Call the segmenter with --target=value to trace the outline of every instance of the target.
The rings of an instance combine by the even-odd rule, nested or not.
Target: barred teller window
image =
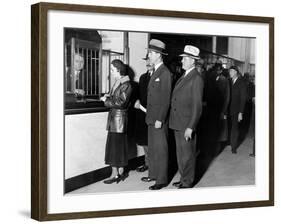
[[[69,29],[68,36],[65,34],[64,64],[65,64],[64,75],[64,91],[65,95],[64,100],[65,104],[65,114],[70,114],[105,111],[107,110],[100,98],[103,94],[108,93],[113,82],[110,72],[110,64],[113,59],[123,59],[123,53],[115,52],[108,50],[102,49],[101,37],[100,41],[96,41],[81,39],[81,37],[90,36],[90,31],[86,30],[81,34],[82,31],[75,29]],[[98,33],[93,33],[97,36],[98,36]]]

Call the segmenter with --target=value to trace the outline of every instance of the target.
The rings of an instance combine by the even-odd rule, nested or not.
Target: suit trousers
[[[137,143],[137,149],[140,150],[144,151],[144,159],[145,157],[144,165],[149,166],[148,163],[149,165],[148,150],[148,146],[146,145],[138,145]]]
[[[148,125],[148,151],[149,165],[148,163],[149,169],[148,176],[151,178],[155,178],[156,180],[156,184],[167,184],[168,182],[168,140],[167,142],[168,136],[168,127],[167,123],[164,123],[160,129],[156,129],[153,125]]]
[[[188,141],[185,140],[184,135],[184,131],[182,131],[174,130],[174,132],[176,143],[176,149],[178,168],[179,172],[181,176],[180,182],[181,182],[183,186],[188,186],[192,185],[194,180],[195,174],[196,154],[196,136],[192,139]]]
[[[236,150],[238,146],[239,130],[238,113],[236,113],[230,116],[230,144],[232,148],[233,151],[237,151]]]

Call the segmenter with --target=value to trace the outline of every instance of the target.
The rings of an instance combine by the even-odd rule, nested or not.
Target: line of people
[[[153,190],[158,190],[169,185],[168,174],[169,146],[168,131],[172,130],[175,140],[178,170],[180,174],[180,179],[172,185],[179,189],[193,187],[194,183],[197,145],[197,137],[201,142],[200,134],[207,130],[203,124],[205,119],[200,119],[203,108],[203,100],[207,101],[208,108],[212,108],[206,114],[212,117],[212,122],[207,126],[220,130],[221,121],[225,121],[230,118],[232,131],[231,138],[232,152],[236,154],[237,142],[237,135],[235,131],[239,122],[243,117],[243,107],[244,87],[238,76],[238,70],[235,66],[230,68],[230,76],[233,81],[233,87],[228,82],[219,72],[215,79],[216,83],[222,83],[218,89],[219,94],[212,99],[206,94],[209,90],[204,87],[204,83],[210,84],[211,78],[206,82],[206,78],[196,69],[196,63],[199,59],[200,50],[196,46],[186,45],[182,53],[182,69],[186,72],[173,84],[173,75],[163,63],[163,56],[167,55],[165,43],[153,38],[149,43],[147,56],[145,57],[147,72],[140,77],[138,99],[134,102],[130,99],[133,91],[131,83],[123,62],[117,59],[111,62],[111,73],[117,80],[111,89],[109,94],[104,95],[101,99],[110,110],[108,116],[107,127],[108,133],[105,152],[105,163],[112,167],[112,175],[103,182],[107,184],[118,183],[128,178],[128,173],[123,168],[128,165],[127,125],[128,121],[128,109],[132,103],[137,110],[136,119],[135,140],[139,149],[143,149],[145,153],[145,164],[137,169],[138,172],[143,172],[148,169],[148,176],[140,178],[145,182],[155,182],[148,189]],[[227,139],[226,134],[213,132],[212,140]],[[227,111],[230,107],[230,115]],[[226,102],[221,105],[221,101]]]

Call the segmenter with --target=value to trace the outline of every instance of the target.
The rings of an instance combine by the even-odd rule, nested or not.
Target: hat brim
[[[147,48],[145,49],[149,50],[159,53],[163,55],[168,55],[168,53],[162,51],[154,48]]]
[[[188,54],[184,52],[185,53],[183,53],[178,56],[185,57],[189,57],[197,60],[201,58],[199,56],[195,56],[190,54]]]
[[[229,71],[230,69],[235,70],[238,74],[239,72],[238,68],[231,67],[230,66]]]

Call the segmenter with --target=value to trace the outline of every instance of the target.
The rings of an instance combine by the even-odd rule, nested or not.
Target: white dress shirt
[[[184,77],[187,77],[185,76],[189,74],[187,73],[191,73],[189,72],[195,68],[195,66],[192,66],[191,68],[185,71]]]
[[[162,62],[159,63],[154,66],[154,72],[164,63]]]

